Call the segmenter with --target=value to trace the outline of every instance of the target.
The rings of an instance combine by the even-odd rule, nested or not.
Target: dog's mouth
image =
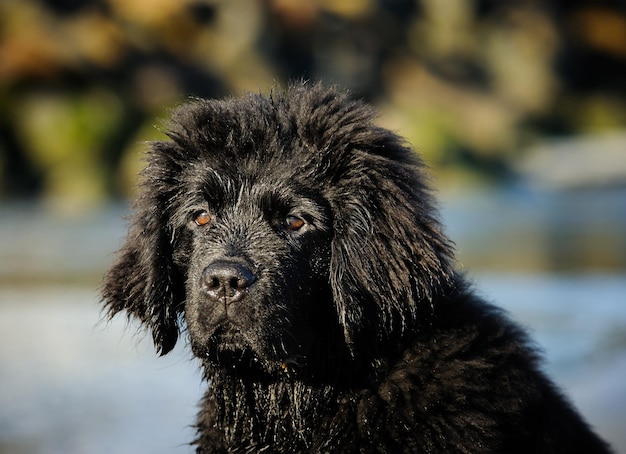
[[[247,373],[254,370],[269,373],[294,371],[306,364],[307,354],[312,345],[313,337],[310,329],[299,328],[297,337],[291,333],[272,330],[265,336],[257,332],[247,332],[229,318],[223,317],[221,321],[215,325],[213,332],[203,340],[196,340],[191,333],[191,343],[194,354],[214,367]]]

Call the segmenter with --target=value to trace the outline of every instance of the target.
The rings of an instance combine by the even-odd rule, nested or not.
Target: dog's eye
[[[293,215],[290,215],[285,218],[285,228],[288,230],[292,231],[296,231],[300,229],[305,225],[305,221],[302,219],[298,217]]]
[[[194,220],[195,224],[199,226],[203,226],[207,225],[211,221],[211,217],[207,211],[203,210],[199,211],[194,214]]]

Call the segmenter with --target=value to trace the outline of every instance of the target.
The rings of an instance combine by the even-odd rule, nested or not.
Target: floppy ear
[[[338,313],[348,345],[354,345],[357,337],[368,336],[367,345],[396,339],[413,330],[432,315],[435,299],[450,288],[453,281],[452,248],[436,219],[422,164],[412,151],[402,146],[396,136],[384,129],[373,130],[356,145],[360,148],[345,152],[339,178],[335,177],[334,194],[328,198],[334,203],[334,234],[331,257],[331,284]]]
[[[454,284],[453,249],[438,223],[427,182],[425,167],[414,152],[403,144],[402,140],[390,131],[373,125],[376,113],[361,102],[353,101],[344,93],[316,84],[308,89],[304,86],[292,86],[290,93],[294,98],[296,125],[303,141],[319,150],[320,160],[314,170],[314,177],[326,182],[323,190],[333,210],[333,238],[331,243],[330,282],[339,319],[349,347],[359,343],[359,337],[371,348],[382,347],[416,329],[420,323],[429,323],[437,297],[446,293]]]
[[[125,244],[119,252],[118,260],[105,275],[102,292],[104,305],[111,319],[117,313],[125,311],[129,318],[136,318],[151,331],[156,350],[163,356],[175,347],[179,332],[179,319],[185,297],[183,279],[173,260],[175,235],[168,219],[167,199],[171,196],[172,186],[166,184],[158,162],[158,157],[153,153],[144,175],[142,191],[135,204]],[[153,147],[158,148],[158,143]]]

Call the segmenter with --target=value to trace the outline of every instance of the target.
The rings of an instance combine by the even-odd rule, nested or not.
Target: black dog
[[[524,333],[495,308],[477,298],[453,268],[453,251],[437,220],[422,163],[397,135],[372,124],[373,111],[334,90],[300,85],[267,97],[253,95],[224,101],[196,101],[174,112],[168,140],[152,144],[126,244],[104,281],[104,301],[110,316],[124,310],[150,328],[158,352],[168,354],[186,326],[193,353],[201,360],[209,386],[199,414],[197,452],[353,453],[594,453],[610,451],[539,369],[538,360]]]

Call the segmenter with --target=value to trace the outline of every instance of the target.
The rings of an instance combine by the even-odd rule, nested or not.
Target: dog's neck
[[[307,383],[295,376],[294,372],[287,369],[262,379],[244,377],[229,372],[217,370],[207,373],[209,385],[198,421],[199,444],[204,446],[203,439],[211,439],[212,445],[217,440],[222,440],[225,448],[238,445],[243,440],[256,440],[257,448],[266,444],[278,443],[283,446],[303,447],[309,444],[314,421],[323,420],[321,414],[336,406],[339,392],[334,385],[321,386],[317,383]]]

